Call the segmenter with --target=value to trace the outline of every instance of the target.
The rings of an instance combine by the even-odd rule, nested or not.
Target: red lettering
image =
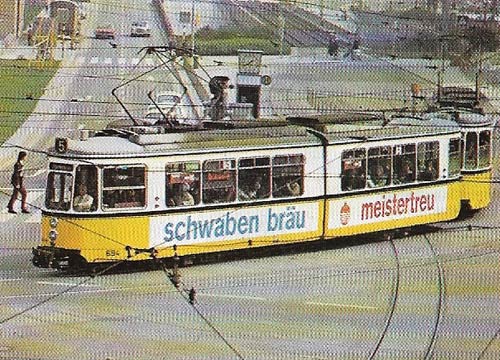
[[[422,212],[426,211],[427,207],[427,199],[429,195],[425,196],[425,195],[420,198],[421,202],[420,200],[420,211]]]
[[[435,209],[435,202],[436,204],[435,194],[430,194],[416,195],[413,191],[410,195],[398,197],[398,194],[393,194],[390,198],[383,194],[382,199],[371,202],[362,203],[361,208],[361,220],[367,220],[375,218],[386,217],[408,214],[409,213],[413,214],[429,212]]]
[[[378,201],[374,203],[374,215],[376,218],[380,217],[381,213],[382,206],[382,202],[380,201]]]
[[[398,202],[398,214],[402,214],[405,213],[405,198],[400,198],[396,201]]]

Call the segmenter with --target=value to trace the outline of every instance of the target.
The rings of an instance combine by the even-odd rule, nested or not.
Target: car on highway
[[[146,21],[136,21],[131,24],[131,29],[130,36],[135,37],[147,37],[151,36],[151,29],[149,23]]]
[[[95,38],[98,39],[114,39],[115,37],[115,30],[113,29],[111,25],[100,25],[102,26],[98,26],[95,30]]]
[[[173,120],[177,120],[178,122],[182,122],[182,119],[187,118],[183,107],[181,103],[181,96],[174,92],[161,92],[156,95],[155,102],[157,104],[152,104],[148,106],[147,113],[154,112],[158,112],[156,105],[161,109],[169,119]]]

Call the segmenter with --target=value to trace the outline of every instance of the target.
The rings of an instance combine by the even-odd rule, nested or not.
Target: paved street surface
[[[61,69],[47,88],[34,113],[25,124],[0,150],[3,166],[0,178],[0,192],[4,205],[0,210],[1,235],[0,258],[0,359],[18,360],[59,359],[119,360],[134,359],[369,359],[500,359],[500,321],[498,305],[500,301],[500,247],[497,227],[500,222],[500,187],[494,182],[491,206],[469,218],[436,226],[446,229],[397,239],[392,243],[376,239],[372,242],[296,254],[184,268],[180,270],[182,283],[180,291],[176,290],[162,270],[90,277],[65,275],[52,270],[35,268],[31,263],[31,248],[37,245],[40,235],[40,207],[43,203],[45,155],[30,151],[27,169],[31,214],[11,215],[4,209],[10,194],[9,175],[18,146],[43,151],[52,143],[54,136],[73,136],[79,127],[103,128],[109,121],[127,116],[111,95],[111,89],[159,63],[157,58],[149,57],[140,62],[142,46],[164,44],[166,39],[151,4],[138,0],[84,3],[88,16],[84,25],[85,39],[78,49],[56,54],[64,60]],[[423,70],[408,80],[408,85],[421,76],[432,80],[433,74],[419,61],[399,63],[367,58],[360,62],[334,59],[321,55],[297,57],[265,57],[263,73],[272,75],[272,85],[263,88],[263,108],[267,115],[293,111],[315,112],[304,95],[309,90],[352,92],[361,90],[402,91],[389,83],[365,84],[346,79],[338,83],[336,76],[347,69],[353,73],[399,66]],[[147,91],[183,91],[177,80],[169,70],[159,70],[121,90],[120,95],[134,116],[140,117],[149,103]],[[233,80],[237,68],[235,57],[201,58],[211,76],[229,74]],[[129,38],[130,12],[153,23],[154,31],[150,39]],[[107,40],[92,39],[94,26],[103,22],[112,24],[119,32],[114,49]],[[197,290],[194,306],[187,301],[187,291],[193,287]],[[200,105],[192,88],[185,105]],[[494,158],[495,170],[500,167],[497,152]],[[179,68],[182,79],[187,79],[185,72]],[[495,146],[500,146],[496,135]]]

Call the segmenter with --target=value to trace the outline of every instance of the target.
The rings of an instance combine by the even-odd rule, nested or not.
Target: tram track
[[[425,241],[426,241],[433,255],[436,266],[438,273],[438,279],[437,277],[438,284],[439,296],[438,301],[436,305],[436,318],[433,329],[431,338],[426,350],[425,355],[425,359],[431,359],[435,348],[438,335],[439,328],[442,319],[445,296],[445,283],[444,270],[440,262],[439,257],[432,243],[428,237],[424,234]]]
[[[445,295],[445,281],[444,270],[439,258],[439,256],[428,236],[424,232],[422,235],[429,250],[432,258],[432,262],[435,266],[437,270],[437,285],[438,295],[435,308],[435,319],[429,337],[429,342],[422,352],[424,354],[422,358],[427,360],[433,358],[434,353],[438,337],[440,325],[442,320]],[[404,266],[401,266],[402,261],[398,252],[396,245],[392,236],[388,235],[387,240],[390,244],[395,265],[395,275],[392,287],[392,292],[391,301],[388,307],[388,313],[383,330],[381,332],[375,345],[368,358],[371,360],[376,358],[382,351],[382,347],[384,340],[390,333],[391,327],[394,327],[393,321],[396,313],[397,306],[400,296],[401,274],[402,268],[408,268],[408,264]]]
[[[385,322],[385,326],[374,348],[370,354],[369,359],[371,360],[375,358],[387,333],[395,312],[399,294],[400,279],[401,275],[400,270],[400,261],[398,252],[394,242],[392,238],[389,238],[388,240],[391,246],[392,251],[394,256],[396,267],[396,273],[393,288],[392,303],[391,303],[387,318]]]
[[[405,283],[411,285],[415,281],[411,274],[420,273],[425,277],[430,276],[433,265],[436,269],[434,282],[438,286],[431,292],[439,294],[434,302],[436,308],[429,307],[429,313],[425,315],[427,319],[433,317],[435,321],[425,321],[426,326],[422,328],[418,353],[420,358],[431,359],[440,353],[436,346],[441,333],[446,293],[445,273],[440,255],[432,243],[432,238],[424,234],[413,234],[408,238],[424,236],[425,242],[417,239],[419,249],[417,253],[412,247],[417,245],[405,246],[402,237],[395,245],[392,240],[385,251],[386,256],[382,259],[375,256],[362,264],[349,261],[336,263],[336,270],[315,264],[312,269],[306,264],[299,268],[297,277],[278,267],[276,271],[256,270],[254,274],[241,277],[225,276],[224,263],[217,272],[218,276],[211,272],[200,279],[199,275],[207,271],[198,272],[199,267],[193,267],[194,273],[188,268],[182,270],[184,282],[188,285],[195,284],[200,302],[218,304],[216,314],[223,314],[222,305],[242,301],[258,308],[263,308],[276,306],[276,298],[258,291],[252,293],[243,289],[256,287],[262,289],[283,285],[284,280],[295,288],[305,286],[314,279],[313,283],[323,283],[322,278],[344,277],[341,283],[359,275],[367,274],[368,279],[388,279],[392,272],[390,291],[386,295],[391,299],[385,306],[385,319],[378,336],[372,339],[370,359],[384,358],[395,336],[399,336],[405,322],[400,323],[400,316],[404,316],[404,308],[399,309],[401,296],[408,293],[400,291]],[[113,298],[126,299],[132,296],[138,301],[144,296],[151,296],[174,293],[170,284],[151,283],[147,284],[139,283],[141,278],[139,273],[137,280],[138,284],[120,284],[119,278],[111,278],[107,280],[98,280],[98,287],[88,287],[72,290],[63,295],[69,299],[76,299],[113,294]],[[45,283],[36,288],[43,291],[35,293],[26,292],[17,296],[0,297],[6,301],[12,301],[26,299],[43,299],[57,294],[57,290],[71,286],[70,277],[45,273],[40,280]],[[365,309],[362,305],[366,302],[350,302],[343,298],[319,304],[313,302],[309,299],[304,299],[303,306],[317,306],[342,309],[351,309],[355,307],[358,311],[374,312],[376,308]],[[403,282],[404,271],[408,271],[409,278]],[[241,288],[234,291],[223,291],[223,288]],[[56,284],[67,280],[68,284]],[[400,350],[401,357],[407,353]],[[243,267],[254,268],[251,264]],[[453,261],[452,257],[445,262]],[[337,280],[329,283],[336,284]],[[413,259],[414,254],[419,257]],[[408,255],[413,257],[405,259]]]

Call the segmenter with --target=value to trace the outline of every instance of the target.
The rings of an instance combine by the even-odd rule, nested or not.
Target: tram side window
[[[393,180],[394,184],[404,184],[414,182],[416,177],[415,174],[416,152],[416,148],[415,144],[406,144],[402,145],[395,145],[393,148]]]
[[[203,189],[202,194],[203,202],[207,204],[232,202],[235,201],[236,195],[236,168],[235,170],[236,160],[211,160],[203,162]]]
[[[103,168],[103,209],[118,208],[145,207],[145,190],[146,168],[144,165],[122,165]]]
[[[481,168],[485,168],[490,166],[491,143],[491,135],[490,130],[484,130],[486,131],[481,131],[479,135],[479,167]]]
[[[365,188],[366,184],[366,149],[355,149],[353,150],[347,150],[342,153],[342,158],[341,165],[342,163],[341,180],[341,190],[346,191],[361,189]]]
[[[368,151],[368,176],[367,183],[368,187],[381,187],[385,186],[390,185],[391,179],[391,146],[384,146],[380,147],[370,148]]]
[[[291,155],[275,156],[272,160],[272,191],[273,197],[279,198],[288,197],[296,197],[302,195],[304,192],[304,156],[301,154],[295,154]]]
[[[166,202],[169,207],[187,206],[199,204],[200,200],[200,175],[201,171],[199,162],[194,161],[192,162],[181,162],[171,163],[166,165]]]
[[[70,209],[72,191],[73,177],[71,173],[56,172],[52,171],[48,174],[47,184],[47,188],[46,195],[45,204],[48,209],[57,210],[62,210],[66,211]]]
[[[252,158],[240,159],[238,163],[238,199],[241,201],[248,201],[258,199],[270,198],[270,158],[266,157],[260,157],[258,158]]]
[[[465,162],[464,160],[465,169],[469,170],[473,170],[477,168],[477,163],[478,165],[477,159],[478,149],[477,138],[477,134],[474,132],[469,132],[466,134],[465,147]]]
[[[418,181],[432,181],[437,180],[438,176],[439,162],[439,142],[435,141],[432,142],[418,143],[417,161],[418,169]]]
[[[83,165],[76,168],[75,189],[73,200],[73,210],[83,212],[95,211],[97,208],[97,170],[95,166]]]
[[[454,177],[459,175],[462,167],[462,161],[461,140],[459,139],[451,139],[449,145],[449,153],[448,176],[450,177]]]

